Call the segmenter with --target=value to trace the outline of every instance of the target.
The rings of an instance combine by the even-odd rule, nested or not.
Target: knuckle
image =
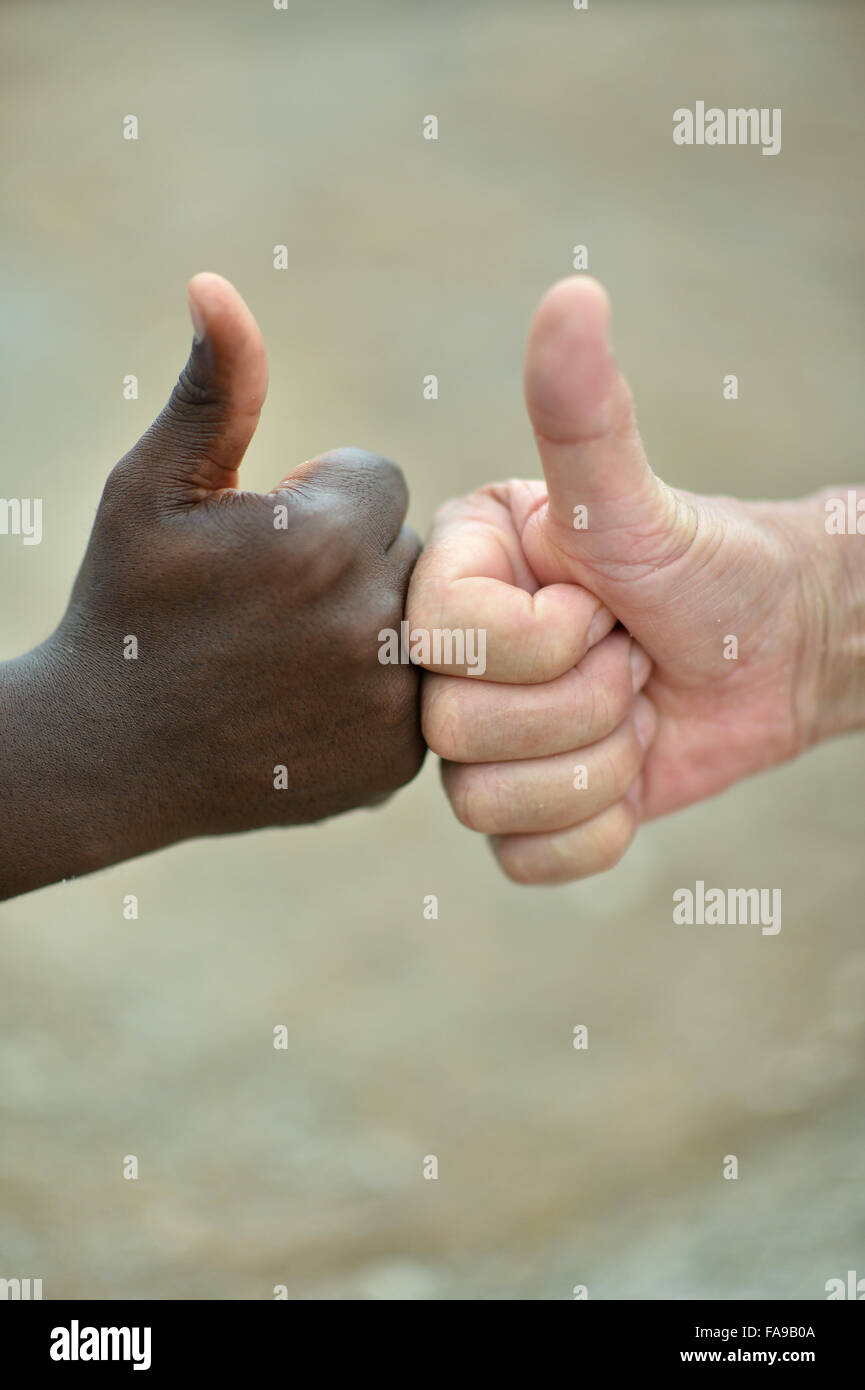
[[[302,503],[297,516],[297,530],[307,538],[307,548],[311,549],[329,545],[338,545],[343,553],[354,554],[359,547],[360,532],[356,514],[345,494],[335,489],[316,487],[308,490],[298,489],[299,498]]]
[[[394,498],[405,504],[408,497],[406,481],[401,467],[390,459],[352,447],[344,447],[329,452],[321,456],[321,461],[330,464],[335,463],[345,470],[344,477],[352,492],[368,496],[373,501]]]
[[[394,461],[384,457],[376,455],[366,454],[361,451],[357,451],[365,462],[365,467],[372,481],[378,489],[389,494],[401,495],[407,492],[406,480],[402,468]]]
[[[329,506],[325,498],[320,496],[312,503],[299,508],[287,501],[289,522],[284,530],[273,529],[273,553],[285,556],[287,578],[295,595],[306,601],[329,594],[346,581],[349,572],[355,569],[359,556],[358,538],[341,506]],[[275,494],[274,506],[279,504],[280,494]]]

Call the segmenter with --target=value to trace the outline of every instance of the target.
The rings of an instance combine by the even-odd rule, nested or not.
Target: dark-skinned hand
[[[66,612],[56,632],[40,648],[0,668],[0,712],[5,732],[0,760],[0,896],[6,897],[188,838],[315,821],[383,798],[416,775],[426,750],[419,729],[417,670],[378,662],[380,629],[398,628],[419,542],[403,524],[408,498],[400,470],[380,457],[348,448],[328,453],[294,468],[268,495],[238,490],[238,468],[256,427],[267,388],[267,358],[258,325],[234,288],[217,275],[201,274],[189,282],[190,307],[196,331],[192,352],[163,412],[108,477],[89,545]]]

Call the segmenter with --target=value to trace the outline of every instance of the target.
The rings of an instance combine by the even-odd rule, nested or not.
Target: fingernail
[[[613,615],[602,605],[597,611],[590,625],[587,636],[587,649],[594,645],[611,631],[616,621]]]
[[[635,731],[642,748],[646,749],[653,740],[657,724],[657,717],[652,703],[645,696],[638,696],[634,703],[634,711],[633,716]]]
[[[194,342],[201,343],[205,335],[205,324],[200,310],[197,304],[191,295],[188,295],[188,307],[194,330]]]
[[[643,650],[636,642],[632,642],[630,652],[630,661],[632,676],[632,687],[635,692],[641,688],[651,671],[651,660]]]

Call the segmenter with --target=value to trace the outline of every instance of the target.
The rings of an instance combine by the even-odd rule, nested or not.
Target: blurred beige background
[[[569,1299],[578,1283],[594,1298],[823,1298],[826,1279],[865,1269],[863,1218],[863,738],[855,736],[648,829],[613,874],[560,890],[521,890],[497,875],[484,842],[450,819],[433,764],[385,809],[307,829],[189,844],[12,902],[0,910],[1,1277],[42,1277],[45,1297],[268,1299],[279,1282],[296,1298]],[[5,0],[2,9],[2,495],[45,498],[44,543],[0,542],[4,658],[35,645],[60,618],[107,472],[161,408],[188,349],[184,280],[201,268],[232,277],[259,317],[271,355],[271,394],[244,478],[264,490],[292,464],[329,447],[353,443],[398,458],[410,480],[413,524],[423,532],[438,501],[496,477],[537,473],[521,400],[521,354],[530,308],[581,242],[614,296],[616,348],[633,384],[654,467],[671,483],[750,496],[795,495],[825,484],[862,482],[864,10],[855,3],[626,4],[496,3],[258,3]],[[695,882],[782,887],[783,931],[773,939],[748,928],[673,927],[672,891]],[[695,103],[783,108],[783,149],[674,147],[671,112]],[[740,376],[739,402],[721,399],[726,372]],[[422,400],[424,374],[439,375],[440,400]],[[723,1155],[739,1156],[739,1181],[721,1179]],[[138,143],[120,138],[125,114],[140,119]],[[122,1157],[139,1156],[140,1180],[122,1180]],[[138,894],[141,919],[124,921],[122,899]],[[125,374],[139,376],[140,400],[123,401]],[[589,1026],[589,1051],[572,1050],[576,1023]],[[288,245],[290,269],[272,269],[274,244]],[[422,1180],[425,1154],[438,1155],[439,1181]],[[420,137],[428,113],[439,116],[438,143]],[[421,914],[428,893],[440,898],[437,923]],[[271,1046],[278,1023],[288,1026],[288,1051]]]

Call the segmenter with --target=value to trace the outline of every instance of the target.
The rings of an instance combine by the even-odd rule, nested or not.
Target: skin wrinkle
[[[615,573],[595,560],[579,555],[579,563],[591,570],[596,570],[606,578],[619,584],[636,583],[674,566],[681,560],[685,560],[700,535],[700,517],[696,508],[690,508],[688,533],[677,546],[664,553],[659,561],[629,560],[618,565]],[[660,526],[656,525],[647,537],[641,532],[632,532],[625,526],[612,524],[608,527],[578,533],[581,540],[588,538],[586,544],[595,544],[595,538],[602,540],[607,532],[621,537],[623,553],[631,548],[635,540],[640,545],[649,538],[657,543],[668,543],[668,536],[664,536]],[[547,536],[548,545],[557,550],[558,556],[569,564],[573,558],[565,546],[556,540],[560,530],[564,529],[564,523],[551,518],[548,505],[542,519],[548,519],[551,535]],[[684,515],[679,508],[679,499],[674,499],[678,515]]]

